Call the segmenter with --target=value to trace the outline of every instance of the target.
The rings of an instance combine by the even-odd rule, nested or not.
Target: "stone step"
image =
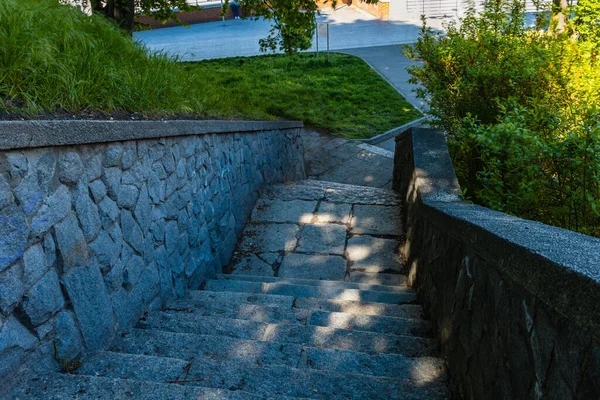
[[[240,303],[232,303],[212,304],[208,306],[202,304],[193,306],[182,302],[178,307],[169,306],[163,312],[170,314],[193,314],[197,316],[218,317],[268,323],[288,323],[306,325],[310,325],[367,331],[399,335],[409,335],[425,337],[431,336],[431,327],[429,323],[421,319],[390,317],[373,315],[356,315],[344,313],[286,307],[271,306]]]
[[[276,306],[288,308],[292,308],[294,301],[294,297],[289,296],[271,295],[256,293],[230,292],[225,292],[205,290],[195,290],[187,293],[185,297],[178,299],[174,299],[169,302],[169,307],[203,307],[207,308],[227,304],[246,304],[272,306]]]
[[[292,200],[319,200],[337,203],[370,204],[391,206],[392,205],[401,205],[402,201],[396,192],[386,189],[366,187],[325,181],[307,180],[303,180],[294,183],[273,185],[265,190],[263,197],[273,199],[283,200],[287,201]]]
[[[148,355],[189,360],[209,360],[214,362],[243,361],[260,365],[280,365],[292,367],[297,367],[300,363],[303,346],[296,344],[285,344],[223,336],[189,333],[172,332],[149,329],[134,329],[116,340],[110,351],[126,353]]]
[[[185,298],[173,300],[169,303],[169,307],[182,309],[199,307],[204,308],[218,307],[226,305],[232,305],[243,304],[291,307],[308,310],[321,310],[335,312],[341,312],[354,315],[362,315],[385,316],[413,319],[419,319],[423,317],[422,306],[412,304],[406,305],[395,305],[391,304],[341,300],[332,300],[309,298],[296,298],[289,296],[229,292],[216,292],[203,290],[189,292]]]
[[[283,343],[295,343],[318,348],[329,349],[346,350],[370,354],[378,354],[382,353],[393,354],[401,354],[408,357],[434,356],[438,350],[435,340],[412,336],[392,335],[363,331],[350,330],[316,326],[305,326],[289,324],[287,325],[269,325],[262,340]]]
[[[368,284],[353,282],[334,281],[309,279],[289,278],[272,277],[253,275],[239,275],[221,274],[216,276],[218,280],[243,281],[274,283],[320,287],[348,289],[354,289],[366,291],[394,292],[399,293],[406,293],[407,289],[406,283],[406,279],[404,279],[404,284],[400,284],[395,286],[390,285]],[[392,274],[387,274],[385,275],[396,276]],[[371,274],[375,275],[379,274]]]
[[[313,298],[296,298],[293,303],[295,308],[314,310],[321,310],[335,312],[341,312],[354,315],[363,315],[384,316],[413,319],[418,319],[423,318],[423,311],[421,305],[411,304],[400,305],[360,301],[340,300],[332,300]]]
[[[409,379],[417,377],[422,381],[445,380],[445,366],[443,360],[429,357],[410,358],[397,354],[377,354],[373,355],[349,351],[314,348],[296,344],[286,344],[240,339],[222,336],[167,332],[163,331],[134,329],[129,333],[117,339],[110,350],[117,352],[192,360],[208,360],[215,362],[239,361],[261,365],[277,365],[337,372],[387,377],[398,379]]]
[[[225,318],[200,316],[189,313],[179,313],[173,314],[162,312],[158,312],[150,314],[138,322],[137,329],[152,329],[175,332],[225,336],[243,339],[259,340],[280,343],[294,343],[313,347],[355,351],[372,354],[381,353],[403,354],[409,357],[425,356],[435,354],[437,347],[434,341],[428,338],[400,335],[394,335],[363,331],[341,329],[317,326],[307,326],[295,324],[270,324],[258,322]]]
[[[297,323],[307,325],[310,317],[310,310],[287,307],[282,307],[271,305],[261,305],[242,303],[226,303],[206,305],[205,304],[191,306],[183,302],[179,302],[178,306],[169,305],[164,311],[167,313],[192,313],[198,316],[219,317],[269,323]]]
[[[372,302],[394,304],[402,304],[411,303],[416,301],[416,296],[411,289],[405,288],[403,292],[383,292],[353,289],[347,289],[335,287],[320,287],[280,283],[279,282],[267,283],[233,280],[209,280],[206,284],[205,289],[213,291],[221,291],[251,293],[270,294],[291,296],[297,298],[318,298],[336,300],[346,300]]]
[[[376,273],[360,272],[356,271],[352,272],[348,275],[348,281],[363,284],[371,285],[388,286],[386,285],[395,286],[407,286],[407,276],[399,274],[380,273]]]
[[[14,400],[29,399],[60,400],[75,399],[102,399],[106,400],[119,399],[129,399],[162,400],[166,399],[189,400],[205,399],[210,400],[259,400],[265,397],[244,391],[232,391],[225,388],[221,389],[208,387],[192,386],[135,380],[103,376],[99,374],[75,375],[56,373],[52,373],[41,376],[33,376],[22,379],[9,394],[2,398]],[[288,397],[280,397],[280,399],[291,399]],[[143,364],[138,366],[144,368]]]
[[[412,319],[382,316],[360,315],[356,315],[345,313],[323,311],[314,309],[311,313],[308,323],[310,325],[350,330],[364,331],[382,333],[392,335],[409,335],[423,337],[432,337],[432,330],[430,322],[419,319]]]
[[[396,354],[367,354],[349,351],[321,349],[310,347],[306,347],[303,354],[303,364],[306,368],[333,372],[386,377],[395,379],[412,380],[419,385],[445,385],[447,381],[447,371],[445,361],[439,358],[429,357],[410,358]]]
[[[192,386],[198,386],[236,391],[240,390],[258,394],[269,398],[285,396],[300,398],[355,399],[442,399],[449,398],[447,389],[441,385],[418,386],[411,380],[396,380],[372,376],[344,374],[306,369],[299,369],[281,366],[262,366],[258,369],[256,364],[240,362],[217,363],[207,360],[188,361],[177,359],[118,353],[105,352],[95,354],[78,370],[78,374],[101,375],[111,378],[134,379],[142,381],[150,381],[180,383]]]

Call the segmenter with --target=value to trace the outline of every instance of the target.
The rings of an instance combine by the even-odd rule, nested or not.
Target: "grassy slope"
[[[176,63],[161,55],[149,55],[102,17],[87,17],[74,8],[59,5],[53,0],[2,0],[0,7],[0,108],[12,113],[24,112],[33,117],[38,113],[66,110],[72,113],[95,111],[109,113],[113,111],[139,112],[147,117],[186,115],[207,118],[300,119],[310,126],[351,138],[369,137],[420,117],[419,113],[361,60],[353,56],[332,54],[330,65],[323,58],[316,60],[314,54],[303,54],[292,57],[276,56],[225,59],[183,64]]]

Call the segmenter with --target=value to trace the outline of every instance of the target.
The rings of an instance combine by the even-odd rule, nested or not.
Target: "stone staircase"
[[[118,337],[108,351],[89,355],[78,368],[71,372],[24,378],[10,398],[69,399],[73,398],[208,399],[281,399],[304,398],[335,399],[445,399],[450,397],[446,384],[445,363],[437,356],[437,344],[413,292],[407,286],[398,252],[400,243],[399,200],[394,193],[386,190],[314,181],[305,181],[290,185],[278,185],[267,190],[257,204],[228,272],[207,281],[202,290],[188,292],[186,297],[173,300],[165,310],[147,312],[134,328]]]

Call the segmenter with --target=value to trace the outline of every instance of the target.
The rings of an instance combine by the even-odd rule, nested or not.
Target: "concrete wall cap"
[[[254,121],[232,120],[159,120],[132,121],[114,120],[28,120],[26,121],[0,121],[0,150],[9,150],[25,148],[74,145],[180,136],[231,133],[249,133],[259,131],[281,130],[303,128],[303,123],[299,121]]]

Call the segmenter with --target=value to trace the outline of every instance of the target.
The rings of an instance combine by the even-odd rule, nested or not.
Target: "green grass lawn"
[[[304,121],[305,125],[350,138],[368,138],[418,118],[422,115],[359,57],[341,54],[331,54],[329,64],[323,54],[317,60],[315,54],[301,54],[290,57],[278,55],[212,60],[184,65],[191,72],[204,77],[217,88],[212,94],[217,101],[219,111],[225,115],[257,119],[291,119]]]
[[[180,63],[160,54],[150,54],[102,16],[86,16],[76,8],[59,4],[57,0],[0,0],[0,118],[46,118],[55,115],[124,115],[134,113],[143,118],[160,118],[285,119],[302,120],[309,127],[351,138],[368,138],[420,117],[416,110],[363,61],[353,56],[332,53],[329,64],[323,54],[318,61],[314,54],[302,54],[291,57],[279,55],[213,60],[194,63]]]

